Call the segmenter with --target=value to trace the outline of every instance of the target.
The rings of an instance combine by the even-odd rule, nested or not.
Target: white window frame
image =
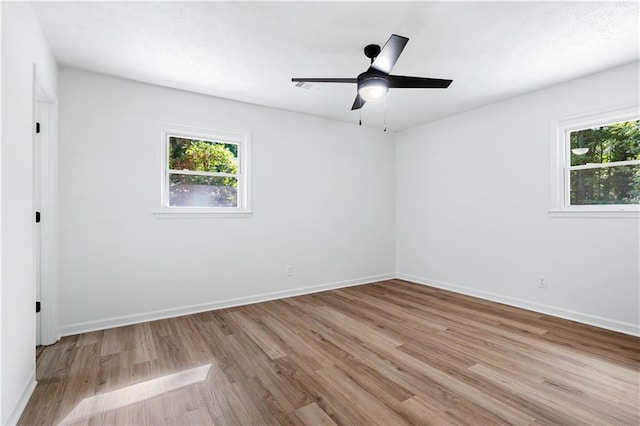
[[[602,112],[570,117],[552,121],[551,178],[551,208],[549,212],[552,217],[601,217],[640,218],[640,205],[635,204],[631,205],[616,204],[600,205],[570,205],[570,170],[597,168],[640,164],[640,161],[636,160],[617,162],[606,165],[594,165],[570,166],[571,155],[570,150],[570,133],[574,131],[592,127],[598,127],[620,122],[640,119],[640,106],[634,106]]]
[[[158,211],[153,212],[156,217],[161,218],[215,218],[238,217],[250,217],[252,213],[250,206],[250,133],[246,131],[233,131],[213,129],[199,126],[162,122],[158,122],[160,142],[160,207]],[[169,140],[172,136],[176,137],[233,143],[238,145],[238,207],[213,207],[169,206]],[[196,172],[197,175],[218,175],[204,172]]]

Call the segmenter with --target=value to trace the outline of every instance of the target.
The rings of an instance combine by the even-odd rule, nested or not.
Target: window
[[[162,146],[162,204],[161,213],[187,213],[207,216],[220,214],[233,216],[250,214],[248,203],[248,149],[249,141],[247,133],[221,131],[178,125],[162,124],[161,128]]]
[[[624,110],[561,121],[557,125],[557,169],[554,177],[556,188],[556,212],[571,212],[575,213],[588,212],[638,212],[640,205],[640,114],[637,108]]]

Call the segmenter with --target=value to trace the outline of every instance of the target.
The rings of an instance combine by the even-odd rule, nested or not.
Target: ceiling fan
[[[313,83],[357,83],[357,94],[351,110],[357,110],[363,107],[366,102],[374,102],[382,99],[390,88],[447,88],[453,80],[391,75],[390,73],[408,41],[410,39],[393,33],[382,49],[379,45],[371,44],[364,47],[364,53],[371,61],[370,68],[356,78],[292,78],[292,82]]]

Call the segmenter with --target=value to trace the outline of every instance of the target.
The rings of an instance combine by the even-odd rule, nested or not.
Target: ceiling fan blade
[[[394,66],[398,58],[402,52],[409,39],[405,37],[392,34],[391,36],[371,65],[370,68],[384,73],[389,74]]]
[[[444,79],[438,79],[417,77],[389,75],[388,80],[389,88],[447,88],[452,82],[452,80]]]
[[[357,110],[362,108],[366,102],[360,95],[361,94],[357,94],[355,100],[351,109],[353,112],[353,110]]]
[[[291,81],[294,82],[300,82],[321,83],[357,83],[357,78],[292,78]]]

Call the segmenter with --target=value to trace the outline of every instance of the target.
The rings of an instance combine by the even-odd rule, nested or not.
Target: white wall
[[[393,135],[376,130],[273,109],[208,97],[71,69],[61,69],[59,84],[59,204],[60,208],[59,305],[61,332],[66,334],[113,325],[295,293],[299,291],[384,279],[395,273],[395,188]],[[182,220],[156,219],[151,213],[159,209],[159,139],[153,123],[155,118],[225,130],[249,129],[252,136],[252,218]],[[286,277],[286,265],[294,265],[294,277]]]
[[[60,324],[63,335],[88,330],[388,277],[396,270],[401,277],[635,334],[639,323],[639,227],[636,219],[550,218],[550,176],[551,120],[637,102],[637,63],[543,90],[397,134],[394,159],[393,136],[376,130],[152,86],[71,69],[61,70],[60,89]],[[224,129],[250,129],[253,141],[253,218],[247,219],[159,220],[151,214],[158,209],[158,145],[153,122],[156,118]],[[538,275],[549,277],[549,290],[537,289]],[[295,265],[295,277],[285,277],[285,265]]]
[[[639,226],[638,219],[550,218],[550,172],[551,120],[568,116],[596,112],[610,107],[638,105],[638,67],[636,63],[451,117],[398,134],[396,140],[397,194],[397,270],[401,277],[631,333],[638,333],[640,321]],[[550,287],[544,291],[537,287],[539,275],[547,275]]]
[[[1,305],[0,418],[0,424],[16,422],[35,385],[35,298],[33,236],[33,163],[32,150],[34,122],[33,117],[33,65],[37,64],[40,83],[46,92],[55,97],[57,66],[29,4],[2,2],[2,118],[1,192],[2,196],[0,233],[1,237]]]

